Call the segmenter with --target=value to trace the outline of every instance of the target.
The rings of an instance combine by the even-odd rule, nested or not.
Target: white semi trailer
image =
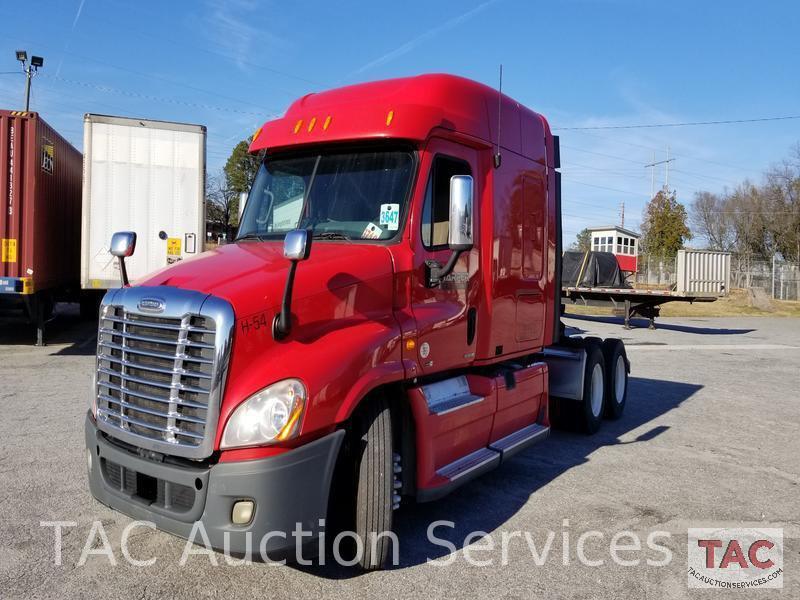
[[[120,286],[119,265],[109,253],[110,238],[116,230],[135,231],[138,239],[136,253],[126,264],[130,280],[136,280],[156,270],[202,252],[205,244],[205,200],[206,126],[92,114],[84,116],[84,157],[81,256],[81,287],[85,290],[103,290]]]

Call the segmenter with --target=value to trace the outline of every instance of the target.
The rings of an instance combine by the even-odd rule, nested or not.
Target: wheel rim
[[[595,417],[599,417],[601,412],[604,389],[603,380],[603,369],[601,363],[596,363],[593,369],[591,380],[591,392],[590,396],[591,408],[592,413]]]
[[[621,355],[617,357],[615,369],[615,399],[617,404],[621,404],[625,396],[626,378],[626,374],[625,361]]]

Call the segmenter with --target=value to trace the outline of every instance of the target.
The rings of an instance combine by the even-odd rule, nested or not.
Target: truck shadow
[[[548,440],[517,455],[496,470],[466,485],[440,501],[403,507],[398,511],[395,529],[399,542],[399,562],[388,569],[403,569],[446,557],[452,553],[443,543],[446,539],[458,550],[464,547],[464,539],[472,532],[492,532],[499,529],[521,509],[536,492],[572,468],[588,462],[593,451],[605,446],[647,443],[670,429],[665,425],[656,426],[631,440],[622,442],[621,437],[677,407],[704,386],[693,384],[631,377],[628,400],[624,416],[619,421],[605,421],[600,431],[592,436],[556,430]],[[334,579],[352,578],[360,574],[354,569],[329,564],[325,566],[294,567],[319,577]],[[428,527],[437,520],[447,521],[448,525],[435,528],[436,543],[428,539]],[[326,560],[334,563],[329,551]]]
[[[673,331],[685,333],[705,335],[736,335],[749,333],[755,331],[755,329],[736,329],[704,327],[697,327],[680,324],[665,323],[656,319],[656,329],[660,330]],[[571,319],[604,323],[624,325],[624,319],[621,317],[580,315],[572,314],[564,314],[565,317]],[[650,322],[646,319],[634,317],[630,319],[632,327],[646,329]]]

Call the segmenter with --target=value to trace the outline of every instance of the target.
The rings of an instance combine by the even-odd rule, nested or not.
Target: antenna
[[[503,67],[500,63],[499,72],[498,103],[497,137],[496,152],[493,158],[494,160],[494,167],[495,169],[499,168],[501,164],[500,141],[500,129],[502,106],[502,87]]]
[[[621,201],[620,214],[620,220],[621,222],[619,227],[624,228],[625,212],[625,204],[624,200]]]

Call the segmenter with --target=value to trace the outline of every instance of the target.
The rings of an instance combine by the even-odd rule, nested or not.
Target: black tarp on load
[[[562,258],[562,287],[597,287],[620,288],[629,287],[626,283],[615,256],[609,252],[603,252],[589,251],[585,252],[575,251],[565,251]]]

